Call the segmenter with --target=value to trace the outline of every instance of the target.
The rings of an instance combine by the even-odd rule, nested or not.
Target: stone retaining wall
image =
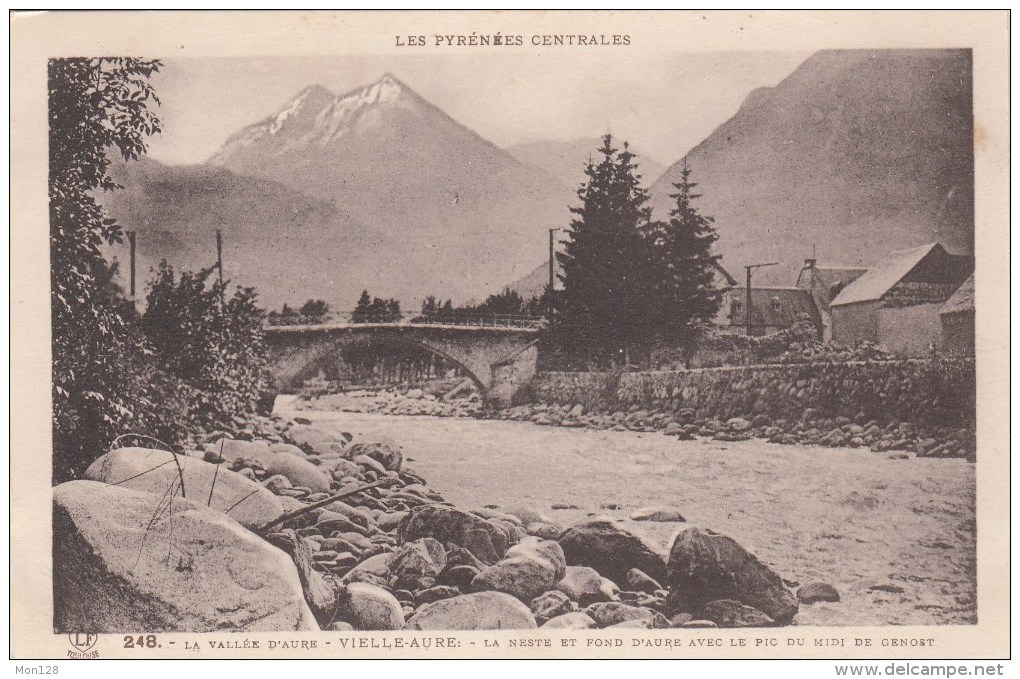
[[[975,416],[975,366],[973,360],[943,358],[931,360],[911,360],[760,365],[675,371],[620,373],[539,373],[533,378],[527,397],[533,402],[562,405],[581,404],[586,411],[606,412],[638,406],[647,409],[692,410],[701,418],[720,418],[766,416],[770,419],[799,420],[807,408],[815,409],[819,418],[863,417],[883,423],[896,420],[924,425],[973,427]]]

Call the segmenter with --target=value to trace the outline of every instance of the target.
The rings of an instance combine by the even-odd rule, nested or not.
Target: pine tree
[[[351,315],[351,322],[358,323],[368,322],[372,313],[372,299],[367,290],[363,290],[355,308]]]
[[[722,256],[712,254],[712,246],[718,239],[713,218],[701,214],[692,203],[702,195],[693,192],[697,184],[691,181],[691,172],[685,157],[680,181],[673,185],[677,192],[669,195],[675,200],[675,207],[670,213],[668,222],[652,224],[649,231],[654,242],[655,297],[660,308],[656,331],[660,337],[670,342],[680,342],[689,361],[690,357],[706,323],[716,315],[722,303],[722,293],[715,288],[716,263]]]
[[[577,191],[582,205],[570,209],[575,216],[563,252],[556,254],[564,272],[560,275],[563,286],[559,319],[561,338],[567,344],[582,351],[588,360],[603,364],[627,359],[633,349],[645,346],[647,338],[649,288],[647,278],[648,242],[644,235],[651,216],[647,191],[640,186],[634,156],[625,143],[621,152],[613,147],[611,135],[606,135],[599,151],[601,158],[596,162],[590,159],[584,170],[588,178]]]

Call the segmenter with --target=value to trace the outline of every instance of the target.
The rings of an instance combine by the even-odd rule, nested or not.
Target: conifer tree
[[[560,335],[567,344],[581,351],[587,359],[603,365],[627,360],[634,349],[645,345],[648,337],[648,314],[646,310],[650,289],[647,274],[648,240],[645,236],[651,214],[646,190],[640,186],[634,156],[624,142],[622,152],[613,147],[611,134],[604,137],[598,161],[589,160],[585,170],[588,179],[577,190],[582,205],[570,209],[575,216],[563,252],[556,254],[564,270],[560,277],[563,282],[560,315]]]
[[[368,322],[372,313],[372,299],[367,290],[363,290],[355,308],[351,315],[351,321],[357,323]]]
[[[719,239],[713,225],[713,218],[701,214],[693,204],[701,195],[694,192],[697,184],[691,181],[691,171],[685,158],[680,180],[673,185],[677,192],[669,195],[675,202],[668,221],[653,223],[649,230],[653,244],[654,259],[652,263],[656,303],[658,307],[656,330],[660,337],[670,342],[680,342],[689,358],[705,324],[715,316],[722,302],[722,293],[715,287],[716,263],[722,256],[712,254],[712,246]]]

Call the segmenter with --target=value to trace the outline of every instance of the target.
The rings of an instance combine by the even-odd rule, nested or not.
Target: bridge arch
[[[337,359],[344,348],[358,342],[413,346],[440,357],[462,368],[489,403],[506,405],[534,373],[537,362],[536,338],[533,331],[503,328],[476,328],[390,324],[343,324],[332,326],[271,327],[266,329],[266,340],[270,350],[270,371],[274,389],[279,392],[296,391],[308,376],[309,367],[330,359]]]

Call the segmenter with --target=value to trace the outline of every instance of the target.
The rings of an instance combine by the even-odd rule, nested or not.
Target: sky
[[[230,58],[170,59],[152,81],[161,102],[159,112],[165,131],[150,142],[150,156],[169,165],[205,162],[231,134],[278,111],[303,88],[318,83],[339,94],[367,85],[389,72],[453,118],[500,147],[543,140],[564,141],[592,138],[609,131],[662,164],[674,163],[734,114],[752,89],[775,86],[810,55],[802,52],[677,52],[670,55],[628,56],[624,61],[611,51],[602,53],[564,53],[456,55]]]

